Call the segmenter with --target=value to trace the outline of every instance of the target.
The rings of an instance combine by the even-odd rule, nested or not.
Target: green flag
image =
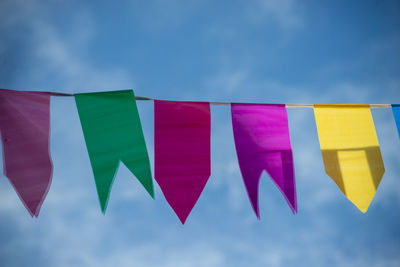
[[[101,206],[102,212],[105,213],[112,184],[120,162],[121,160],[126,166],[138,179],[152,197],[154,198],[154,192],[149,159],[143,133],[137,108],[134,94],[132,90],[117,91],[94,93],[76,94],[75,99],[86,144],[94,175],[97,190]]]

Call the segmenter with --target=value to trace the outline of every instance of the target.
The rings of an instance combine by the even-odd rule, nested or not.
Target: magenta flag
[[[40,208],[46,196],[51,183],[52,171],[52,164],[49,151],[50,117],[50,94],[43,92],[24,92],[0,89],[0,126],[1,138],[3,149],[4,174],[10,181],[25,206],[32,216],[38,216]]]
[[[210,107],[209,103],[199,102],[186,102],[162,101],[154,100],[155,132],[154,140],[155,146],[155,179],[159,185],[166,199],[184,225],[187,218],[198,199],[206,184],[211,173],[210,144]]]
[[[232,123],[235,143],[239,164],[247,192],[253,208],[258,218],[260,218],[259,209],[258,191],[259,181],[263,170],[266,170],[287,201],[293,213],[297,212],[296,188],[295,183],[293,159],[289,131],[287,114],[285,105],[281,104],[231,104]]]

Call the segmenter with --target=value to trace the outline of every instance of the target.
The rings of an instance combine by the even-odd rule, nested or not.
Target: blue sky
[[[1,0],[0,8],[0,88],[24,90],[46,90],[72,93],[134,88],[136,95],[172,100],[221,101],[274,103],[400,103],[400,3],[396,1],[315,1],[276,0],[235,1],[179,0],[135,1],[49,1]],[[362,215],[344,196],[324,171],[312,109],[289,109],[288,114],[294,155],[298,198],[298,215],[292,214],[283,197],[265,173],[260,184],[260,222],[254,215],[243,185],[235,154],[229,106],[212,106],[212,173],[203,193],[184,226],[167,204],[157,184],[155,201],[151,199],[132,174],[121,164],[113,187],[106,215],[101,213],[89,160],[73,98],[53,98],[51,102],[51,152],[54,165],[53,182],[38,219],[31,218],[3,174],[0,181],[0,265],[9,266],[236,266],[400,266],[400,161],[399,154],[400,144],[390,108],[372,111],[386,171],[376,195],[367,213]],[[139,101],[138,106],[153,169],[153,103]]]

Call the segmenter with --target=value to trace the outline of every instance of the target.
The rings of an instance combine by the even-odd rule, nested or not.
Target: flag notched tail
[[[120,160],[122,161],[130,171],[134,174],[150,195],[154,198],[154,192],[151,173],[150,163],[134,94],[132,90],[124,90],[122,91],[117,91],[96,93],[76,94],[75,99],[94,175],[97,190],[101,206],[102,212],[105,213],[112,184],[118,168]]]
[[[289,131],[287,114],[285,105],[253,104],[231,104],[232,123],[236,149],[240,168],[246,189],[253,208],[258,218],[260,217],[258,196],[259,186],[259,182],[262,173],[265,169],[269,175],[284,196],[293,212],[297,213],[297,203],[293,159]]]

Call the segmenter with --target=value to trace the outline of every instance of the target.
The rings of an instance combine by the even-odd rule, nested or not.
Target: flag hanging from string
[[[400,138],[400,104],[392,104],[392,110],[395,120],[396,123],[399,136]]]
[[[279,104],[237,104],[231,103],[231,109],[232,121],[235,144],[240,168],[246,189],[254,211],[259,219],[258,187],[262,172],[266,170],[287,201],[293,213],[297,212],[296,192],[292,149],[290,139],[287,115],[285,105]]]
[[[365,214],[375,194],[385,170],[375,129],[369,105],[315,105],[314,110],[319,139],[321,150],[326,172],[334,181],[347,198]]]
[[[50,156],[49,142],[50,130],[50,94],[46,92],[24,92],[0,89],[0,125],[1,139],[3,148],[4,174],[10,181],[18,195],[29,212],[33,216],[38,216],[41,206],[46,196],[51,184],[52,170],[52,162]]]
[[[120,160],[134,174],[150,195],[154,198],[154,192],[149,159],[139,116],[133,91],[131,90],[124,90],[122,91],[117,91],[96,93],[76,94],[75,99],[94,175],[102,212],[105,213],[113,181],[119,166]]]
[[[196,203],[208,180],[211,173],[210,144],[210,130],[211,124],[209,103],[195,102],[154,101],[154,113],[155,133],[154,137],[155,151],[155,178],[160,187],[163,192],[166,199],[181,221],[184,224],[193,207]]]

